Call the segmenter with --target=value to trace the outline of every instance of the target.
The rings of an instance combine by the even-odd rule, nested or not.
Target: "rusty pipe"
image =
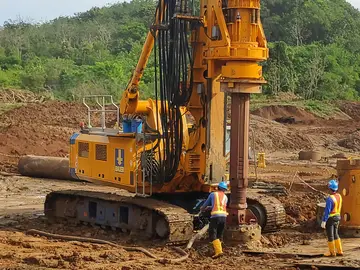
[[[250,102],[250,94],[246,93],[231,93],[231,130],[230,137],[231,135],[230,148],[230,185],[231,189],[230,202],[230,213],[232,217],[230,223],[235,225],[245,223],[245,214],[247,206],[246,201],[246,192],[248,185],[248,146],[249,130],[250,112],[249,108]]]

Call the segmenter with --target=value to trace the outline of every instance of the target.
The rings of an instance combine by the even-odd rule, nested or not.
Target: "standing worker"
[[[201,211],[211,210],[211,216],[209,228],[209,238],[213,245],[215,253],[211,258],[217,258],[223,255],[222,246],[221,241],[223,240],[223,236],[226,222],[226,218],[228,214],[226,210],[228,199],[224,192],[227,190],[227,182],[220,182],[218,185],[218,191],[213,192],[209,195],[207,199],[201,208]]]
[[[342,199],[341,194],[337,193],[338,187],[338,182],[335,180],[330,180],[328,184],[328,188],[330,189],[331,193],[326,200],[326,205],[324,215],[322,220],[321,227],[326,230],[328,241],[329,253],[324,254],[325,257],[343,256],[343,252],[342,247],[341,240],[339,237],[338,231],[340,220],[340,215],[342,204]]]

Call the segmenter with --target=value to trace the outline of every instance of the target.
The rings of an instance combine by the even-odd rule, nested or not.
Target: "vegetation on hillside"
[[[130,3],[120,3],[106,8],[94,8],[86,12],[78,14],[72,18],[59,18],[47,23],[39,25],[33,25],[23,22],[5,22],[4,27],[0,32],[0,87],[20,87],[35,91],[45,89],[53,91],[57,97],[70,99],[82,96],[86,93],[95,93],[99,94],[108,93],[117,96],[126,86],[139,57],[146,34],[154,16],[155,2],[151,0],[135,0]],[[142,88],[146,96],[153,92],[152,86],[153,76],[153,64],[151,58],[149,67],[142,80]]]
[[[49,90],[57,97],[68,99],[76,99],[87,93],[107,93],[118,96],[127,85],[140,53],[149,25],[153,22],[156,0],[133,0],[129,3],[120,3],[109,7],[95,8],[70,18],[64,17],[39,25],[8,21],[0,31],[0,87],[9,87],[24,88],[36,91]],[[269,84],[264,88],[266,94],[275,95],[281,92],[290,92],[301,96],[306,99],[357,99],[360,92],[360,13],[344,0],[262,0],[262,19],[269,44],[271,57],[264,65],[264,72]],[[152,96],[154,62],[151,58],[142,81],[142,97]]]
[[[307,99],[357,99],[360,91],[360,12],[344,0],[268,0],[262,1],[263,5],[262,15],[264,27],[269,42],[271,59],[265,65],[265,73],[269,83],[265,91],[270,94],[276,94],[282,91],[296,93]]]

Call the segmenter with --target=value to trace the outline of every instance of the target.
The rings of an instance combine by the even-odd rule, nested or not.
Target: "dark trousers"
[[[217,239],[218,239],[221,241],[223,240],[224,228],[225,230],[226,217],[213,217],[210,219],[209,230],[209,238],[211,242]]]
[[[340,220],[340,216],[332,216],[334,217],[329,217],[326,223],[326,232],[328,239],[329,242],[339,239],[338,229],[339,227]]]

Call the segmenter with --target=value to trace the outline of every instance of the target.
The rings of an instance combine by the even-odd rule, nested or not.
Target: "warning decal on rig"
[[[115,149],[115,172],[122,173],[124,173],[124,149]]]

